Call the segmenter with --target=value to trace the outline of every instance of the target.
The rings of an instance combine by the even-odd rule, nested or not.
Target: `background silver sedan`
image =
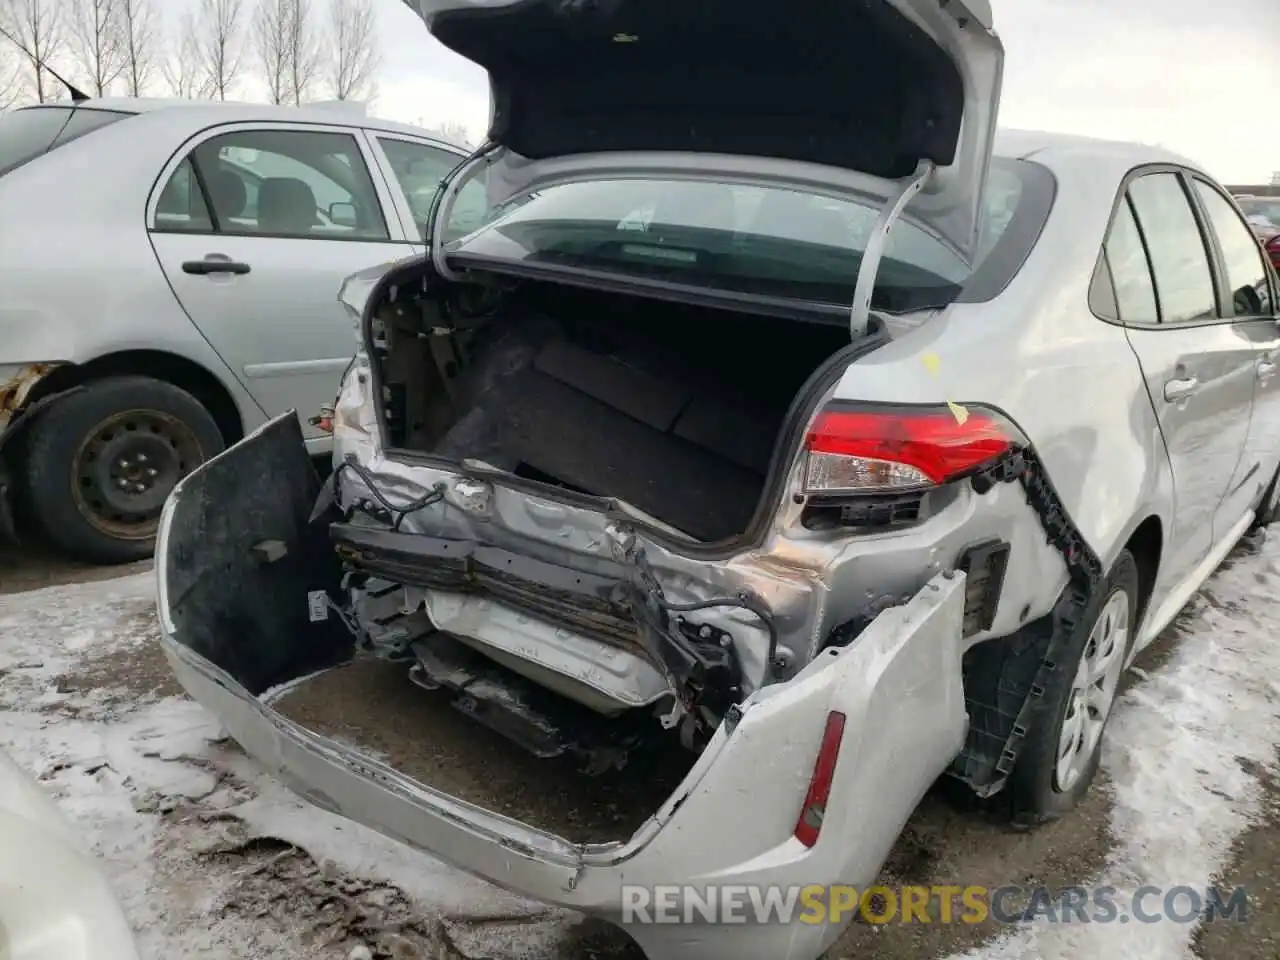
[[[349,273],[422,252],[421,229],[438,182],[466,152],[417,128],[368,118],[357,108],[295,108],[167,100],[103,99],[20,109],[0,118],[0,461],[0,531],[28,525],[80,560],[112,563],[149,555],[161,506],[178,478],[273,415],[292,409],[307,418],[331,401],[355,347],[353,324],[335,295]],[[466,193],[450,227],[458,234],[478,225],[485,211],[484,188],[477,184]],[[304,422],[312,453],[326,452],[328,436]]]

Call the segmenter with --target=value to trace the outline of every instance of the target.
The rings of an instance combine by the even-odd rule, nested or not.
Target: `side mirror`
[[[335,202],[329,206],[328,212],[330,221],[336,225],[355,228],[358,224],[356,208],[352,203],[344,202]]]

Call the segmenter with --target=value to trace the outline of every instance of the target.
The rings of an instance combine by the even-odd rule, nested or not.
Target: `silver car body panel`
[[[235,676],[237,636],[219,636],[218,627],[251,609],[251,593],[274,589],[257,578],[248,548],[261,536],[289,544],[283,564],[298,563],[296,516],[250,509],[248,488],[234,479],[261,467],[272,446],[298,442],[296,429],[282,416],[181,480],[165,507],[157,542],[157,595],[165,654],[184,689],[213,712],[247,752],[310,800],[518,893],[618,922],[622,920],[623,884],[687,883],[696,889],[739,883],[790,886],[872,882],[910,812],[960,748],[967,730],[960,670],[964,574],[940,572],[911,597],[883,611],[853,645],[823,655],[786,683],[771,686],[746,699],[738,723],[722,725],[677,790],[628,841],[580,845],[442,793],[350,747],[316,734],[281,715]],[[719,960],[746,954],[812,959],[833,941],[845,924],[808,926],[799,923],[766,927],[637,926],[628,930],[651,957]],[[841,801],[828,809],[817,845],[807,849],[792,837],[799,799],[813,769],[826,718],[831,711],[842,711],[847,721],[832,791]],[[206,589],[217,579],[246,585],[244,590]]]

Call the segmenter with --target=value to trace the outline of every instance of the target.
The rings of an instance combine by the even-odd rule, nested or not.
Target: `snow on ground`
[[[364,944],[377,956],[422,957],[563,958],[595,955],[575,945],[574,917],[511,897],[363,828],[302,803],[249,762],[199,706],[180,696],[157,649],[151,575],[0,596],[0,746],[38,776],[104,859],[148,958],[187,957],[319,960],[360,956]],[[1115,844],[1102,876],[1077,878],[1127,889],[1143,885],[1205,887],[1225,864],[1232,842],[1260,811],[1259,770],[1272,766],[1280,736],[1280,642],[1280,535],[1240,551],[1179,620],[1180,640],[1172,656],[1128,692],[1116,709],[1104,759],[1114,795],[1110,820]],[[1136,960],[1179,960],[1190,955],[1192,925],[1166,922],[1022,926],[966,956],[972,960],[1047,960],[1123,956]]]
[[[558,955],[572,919],[496,890],[364,828],[303,803],[252,765],[224,736],[211,715],[175,691],[157,649],[152,576],[142,576],[0,596],[0,746],[40,779],[104,860],[147,958],[344,958],[362,945],[398,960],[462,956],[545,957]]]
[[[1232,842],[1262,814],[1263,786],[1256,772],[1274,767],[1280,727],[1280,533],[1271,532],[1256,551],[1241,550],[1212,579],[1176,621],[1179,642],[1172,658],[1133,687],[1118,703],[1104,745],[1103,765],[1113,784],[1112,834],[1117,844],[1101,876],[1080,881],[1116,888],[1119,914],[1133,916],[1131,897],[1140,886],[1205,890],[1228,863]],[[1129,960],[1168,960],[1190,956],[1195,925],[1177,922],[1041,923],[968,954],[970,960],[1048,960],[1122,956]],[[1161,907],[1160,897],[1145,897],[1141,905],[1148,915]],[[1175,909],[1186,911],[1185,899]]]

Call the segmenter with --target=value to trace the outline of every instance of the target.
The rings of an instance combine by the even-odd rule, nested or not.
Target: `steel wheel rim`
[[[203,461],[203,451],[193,430],[176,417],[154,410],[132,410],[114,414],[95,425],[80,443],[73,458],[70,477],[73,499],[79,512],[94,529],[115,539],[139,541],[154,538],[165,499],[179,480]]]
[[[1096,750],[1114,702],[1128,642],[1130,617],[1128,594],[1122,590],[1116,590],[1108,598],[1093,625],[1070,690],[1060,732],[1055,765],[1055,786],[1059,792],[1067,792],[1082,778]]]

